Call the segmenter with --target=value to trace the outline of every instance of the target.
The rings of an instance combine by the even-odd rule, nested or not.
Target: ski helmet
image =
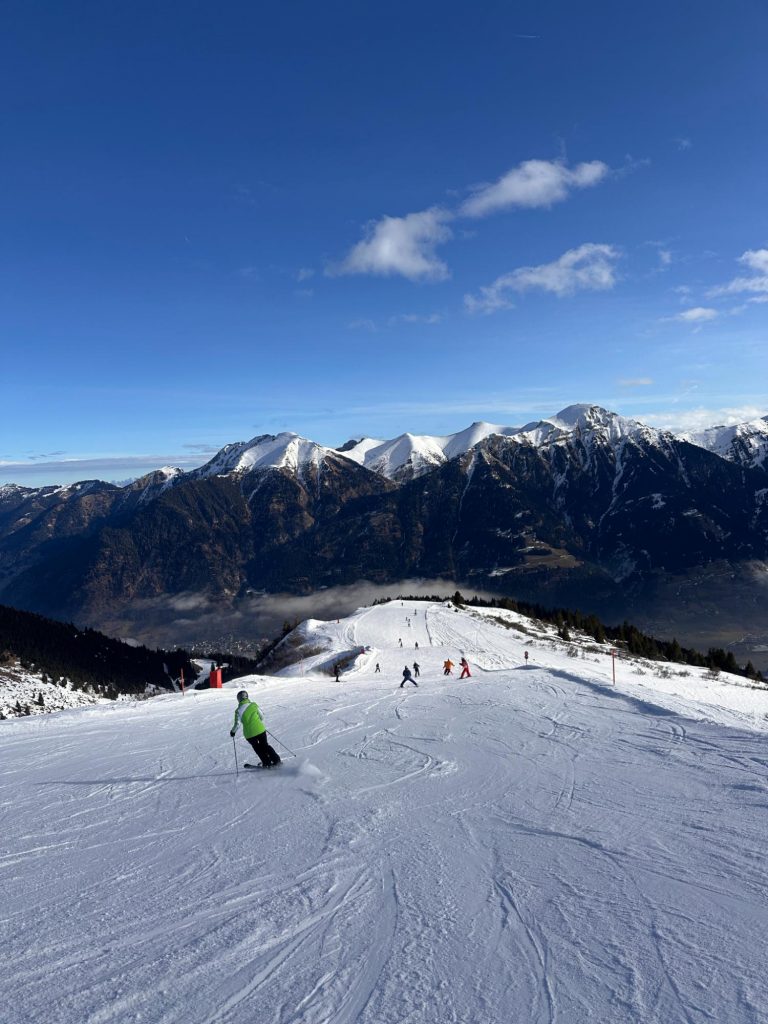
[[[237,701],[240,702],[248,700],[248,693],[244,690],[240,690],[237,695]]]

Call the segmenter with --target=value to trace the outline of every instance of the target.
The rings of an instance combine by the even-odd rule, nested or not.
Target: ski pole
[[[285,749],[291,756],[296,757],[298,756],[289,748],[278,738],[270,732],[268,732],[268,735]]]
[[[236,769],[236,776],[239,776],[239,767],[237,757],[235,737],[233,736],[232,738]]]

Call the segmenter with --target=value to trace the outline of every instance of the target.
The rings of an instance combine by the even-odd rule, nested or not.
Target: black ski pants
[[[268,742],[266,731],[258,735],[250,738],[247,740],[261,760],[262,765],[266,767],[278,764],[282,761],[275,751]]]

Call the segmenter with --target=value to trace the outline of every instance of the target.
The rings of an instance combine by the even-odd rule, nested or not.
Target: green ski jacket
[[[265,732],[266,728],[261,717],[259,707],[255,702],[249,701],[243,701],[238,706],[235,712],[233,728],[236,731],[239,724],[243,725],[243,734],[245,739],[249,739]]]

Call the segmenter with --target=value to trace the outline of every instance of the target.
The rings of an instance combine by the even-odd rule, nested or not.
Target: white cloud
[[[744,302],[729,309],[729,313],[732,315],[740,315],[747,311],[751,306],[756,304],[760,305],[768,303],[768,294],[759,294],[748,297]]]
[[[347,328],[353,330],[365,330],[371,332],[376,332],[376,325],[373,320],[366,318],[357,318],[348,323]]]
[[[672,252],[664,249],[659,249],[658,255],[661,266],[669,266],[672,262]]]
[[[508,292],[524,292],[531,289],[540,289],[562,297],[580,290],[610,290],[616,283],[615,263],[620,257],[619,251],[609,244],[586,243],[565,253],[555,261],[537,266],[519,268],[496,279],[491,285],[481,287],[479,296],[465,295],[465,307],[471,313],[492,313],[499,310],[512,307]]]
[[[749,293],[768,294],[768,248],[745,251],[738,260],[747,270],[753,272],[748,276],[740,276],[735,278],[726,285],[718,286],[710,290],[709,295],[715,296],[738,293]]]
[[[384,276],[399,275],[412,280],[444,280],[450,276],[448,266],[436,255],[436,247],[454,237],[449,223],[461,217],[477,218],[502,210],[518,207],[548,207],[567,198],[572,190],[594,186],[611,173],[609,166],[598,160],[583,162],[569,168],[563,160],[526,160],[510,170],[494,183],[478,185],[455,211],[437,206],[400,217],[385,216],[367,225],[364,238],[351,248],[344,259],[325,268],[326,276],[369,274]],[[298,271],[299,281],[312,274],[311,270],[303,268]]]
[[[402,314],[390,317],[389,324],[394,325],[399,323],[412,324],[435,325],[443,321],[441,314],[435,313],[429,314]]]
[[[692,307],[674,316],[665,319],[681,322],[690,323],[700,323],[713,320],[718,316],[718,311],[712,308],[706,307]]]
[[[132,479],[165,466],[172,466],[189,469],[199,466],[204,459],[219,449],[206,446],[196,446],[199,450],[192,453],[156,455],[126,455],[80,458],[59,459],[38,461],[0,460],[0,483],[44,475],[49,480],[70,481],[112,478],[115,472],[134,472]],[[42,481],[34,481],[31,485],[38,486]]]
[[[678,151],[686,151],[692,148],[692,143],[690,139],[686,137],[675,138],[674,142],[677,144]]]
[[[759,250],[751,250],[747,251],[739,258],[739,262],[743,263],[751,269],[755,270],[763,274],[768,274],[768,249],[761,249]]]
[[[302,267],[297,270],[295,277],[298,282],[303,282],[308,280],[312,278],[315,273],[314,269]]]
[[[711,408],[701,407],[685,410],[677,409],[642,414],[642,421],[654,427],[671,431],[675,433],[701,431],[716,425],[728,426],[758,419],[765,415],[765,410],[753,405],[745,405],[738,407],[719,407]]]
[[[561,161],[528,160],[511,169],[494,183],[478,186],[458,210],[461,215],[469,217],[481,217],[498,211],[515,207],[547,207],[564,200],[572,189],[590,187],[595,185],[608,175],[609,167],[599,160],[579,164],[570,169]]]
[[[464,300],[465,309],[471,314],[481,313],[487,315],[503,310],[514,308],[514,303],[506,296],[506,278],[513,275],[504,275],[489,286],[481,286],[479,296],[475,296],[465,293]]]
[[[627,378],[621,379],[617,382],[619,386],[629,388],[644,387],[653,385],[654,381],[652,378],[646,377],[640,377],[638,378]]]
[[[454,215],[443,209],[434,207],[427,210],[409,214],[403,217],[385,217],[369,225],[365,239],[355,245],[341,263],[331,267],[326,271],[330,276],[351,274],[400,275],[412,280],[444,280],[450,275],[447,266],[435,253],[436,246],[452,237],[452,233],[446,222]]]

